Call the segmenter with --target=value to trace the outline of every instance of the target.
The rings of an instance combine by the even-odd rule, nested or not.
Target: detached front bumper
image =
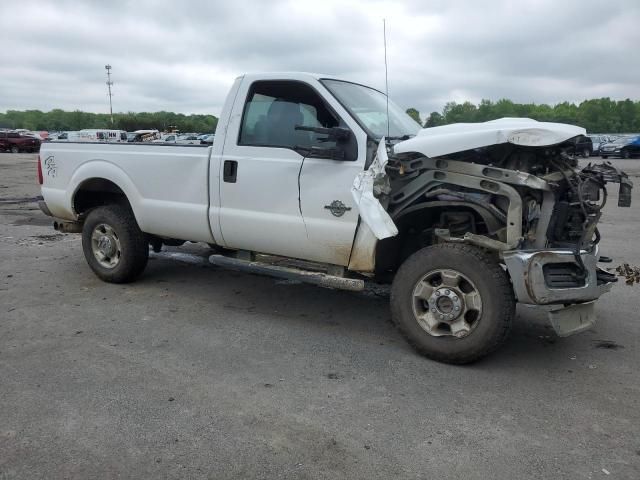
[[[592,252],[582,251],[581,257],[587,272],[586,277],[582,278],[579,274],[579,269],[572,251],[564,249],[555,249],[528,251],[512,251],[504,252],[504,260],[513,282],[514,291],[519,302],[527,304],[540,305],[566,304],[587,302],[597,299],[604,293],[610,290],[613,282],[605,279],[609,274],[603,271],[599,276],[597,264],[599,256],[597,245]]]
[[[583,278],[572,251],[563,249],[554,249],[530,251],[510,251],[504,253],[504,260],[512,280],[514,292],[519,302],[531,305],[548,306],[548,317],[558,336],[566,336],[586,330],[595,324],[594,301],[612,288],[615,277],[597,267],[599,255],[597,245],[592,252],[582,251],[581,256],[587,275]]]

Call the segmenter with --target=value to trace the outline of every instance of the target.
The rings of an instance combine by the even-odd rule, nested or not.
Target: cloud
[[[518,102],[555,103],[603,96],[640,99],[640,65],[635,60],[640,39],[640,3],[636,0],[590,1],[441,1],[276,1],[111,1],[1,1],[0,5],[0,29],[3,33],[3,47],[0,51],[0,109],[78,109],[97,112],[108,111],[104,64],[113,66],[114,111],[169,111],[219,114],[228,88],[236,76],[247,71],[314,71],[336,75],[384,89],[384,55],[382,37],[382,17],[387,19],[390,95],[403,107],[414,106],[424,114],[441,110],[447,101],[510,98]]]

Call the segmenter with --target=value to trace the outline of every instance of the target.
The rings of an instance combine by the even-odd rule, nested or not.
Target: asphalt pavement
[[[83,258],[79,235],[56,233],[34,202],[38,194],[34,155],[0,154],[0,480],[42,478],[294,478],[555,479],[640,478],[640,286],[620,283],[597,303],[598,323],[590,332],[558,339],[541,313],[520,307],[513,334],[502,349],[483,361],[464,367],[440,364],[417,355],[391,325],[387,289],[372,286],[363,293],[350,293],[224,270],[207,264],[207,246],[194,244],[153,255],[141,280],[129,285],[104,284],[91,273]],[[602,252],[620,263],[640,264],[640,160],[613,160],[636,177],[631,209],[617,208],[614,186],[601,224]]]

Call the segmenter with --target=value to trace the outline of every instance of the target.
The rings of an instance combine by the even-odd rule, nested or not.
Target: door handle
[[[223,181],[229,183],[236,183],[237,175],[237,169],[238,165],[237,161],[225,160],[223,166]]]

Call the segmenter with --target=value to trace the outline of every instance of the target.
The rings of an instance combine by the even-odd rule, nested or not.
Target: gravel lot
[[[57,234],[32,200],[38,195],[34,155],[0,155],[0,479],[53,478],[366,478],[539,479],[640,478],[640,286],[618,285],[598,303],[599,323],[590,332],[563,339],[557,338],[542,315],[522,307],[512,336],[503,349],[484,361],[465,367],[442,365],[417,356],[390,325],[387,290],[373,287],[360,295],[221,270],[206,263],[207,250],[198,244],[153,255],[145,275],[135,284],[123,286],[102,283],[90,271],[83,260],[79,236]],[[622,262],[640,264],[640,189],[636,187],[632,209],[617,209],[615,186],[601,226],[603,253],[614,257],[614,266]],[[639,177],[640,161],[613,160]]]

